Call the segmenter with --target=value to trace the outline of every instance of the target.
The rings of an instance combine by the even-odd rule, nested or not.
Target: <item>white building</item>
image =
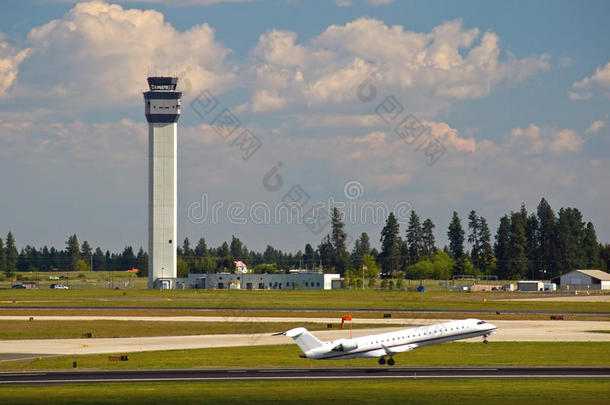
[[[326,274],[314,272],[299,272],[301,273],[281,274],[224,273],[204,274],[189,274],[187,278],[176,279],[177,287],[182,288],[224,289],[270,290],[268,289],[289,290],[297,289],[304,290],[329,290],[333,288],[333,280],[341,280],[339,274]],[[335,281],[335,288],[340,284]]]
[[[592,270],[578,269],[564,274],[560,276],[560,281],[561,289],[578,290],[610,290],[610,274],[599,270]]]
[[[518,281],[517,286],[517,291],[522,292],[531,292],[544,291],[544,283],[541,281]]]

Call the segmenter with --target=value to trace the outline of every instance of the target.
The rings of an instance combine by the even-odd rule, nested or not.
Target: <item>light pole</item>
[[[163,288],[164,274],[164,267],[162,267],[161,270],[162,270],[161,272],[161,276],[162,276],[159,284],[160,286],[160,290],[164,289]]]

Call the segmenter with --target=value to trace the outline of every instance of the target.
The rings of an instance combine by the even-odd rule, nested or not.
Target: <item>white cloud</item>
[[[261,1],[259,0],[115,0],[114,2],[118,3],[122,3],[126,2],[131,3],[162,4],[166,3],[171,5],[184,6],[206,6],[219,4],[226,3],[243,3]],[[73,4],[74,0],[41,0],[47,2],[55,2],[60,3],[64,2]]]
[[[35,97],[51,100],[54,104],[69,103],[75,107],[83,107],[134,104],[141,102],[141,94],[144,88],[147,71],[159,74],[178,73],[182,78],[181,88],[209,88],[219,92],[235,79],[235,68],[225,61],[231,52],[216,41],[213,29],[205,23],[181,33],[164,21],[163,14],[153,10],[124,9],[120,6],[99,2],[79,3],[60,18],[31,30],[28,37],[31,47],[27,58],[17,78],[17,85],[20,91],[15,91],[15,96]]]
[[[423,123],[430,128],[430,132],[432,136],[440,140],[443,144],[452,146],[456,151],[471,152],[476,152],[476,141],[472,138],[464,138],[460,137],[457,130],[451,127],[447,123],[441,122],[436,122],[424,121]]]
[[[13,84],[17,76],[19,70],[19,66],[27,56],[29,52],[29,48],[19,51],[10,46],[5,42],[3,40],[3,36],[0,32],[0,97],[4,96]]]
[[[498,36],[492,32],[481,33],[477,28],[464,29],[460,20],[443,23],[428,33],[409,32],[399,25],[389,26],[376,19],[361,18],[343,25],[331,25],[322,33],[307,43],[298,43],[295,33],[284,31],[270,31],[260,37],[254,53],[256,64],[254,68],[256,89],[274,89],[286,102],[286,106],[293,104],[307,105],[311,107],[330,104],[357,103],[356,89],[368,77],[374,77],[373,82],[380,92],[392,92],[413,109],[431,111],[445,106],[453,100],[486,97],[498,83],[520,81],[548,67],[548,55],[544,54],[521,59],[508,52],[502,57]]]
[[[586,77],[580,81],[572,83],[572,91],[569,92],[569,98],[574,99],[589,99],[595,94],[599,94],[606,98],[610,98],[610,62],[603,67],[598,67],[595,73],[590,77]]]
[[[335,0],[335,4],[339,7],[348,7],[353,6],[353,2],[350,0]]]
[[[515,146],[523,149],[526,154],[541,154],[546,152],[557,153],[571,153],[579,151],[582,147],[583,141],[582,137],[574,131],[570,129],[559,129],[552,127],[541,127],[535,124],[531,124],[526,128],[516,128],[512,130],[508,144],[509,148]]]
[[[367,3],[372,6],[378,6],[391,4],[394,1],[392,0],[367,0]]]
[[[597,120],[590,124],[590,125],[585,132],[587,134],[596,135],[601,128],[605,127],[606,123],[606,122],[601,120]]]
[[[256,113],[259,112],[264,112],[275,111],[281,109],[285,104],[285,99],[279,96],[275,92],[266,90],[261,90],[254,94],[252,102],[252,111]]]

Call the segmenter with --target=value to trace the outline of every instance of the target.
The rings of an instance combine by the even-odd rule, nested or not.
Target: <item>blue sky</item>
[[[495,229],[499,216],[524,204],[533,211],[542,196],[555,208],[574,206],[596,225],[599,241],[610,242],[610,219],[606,208],[610,195],[610,114],[610,4],[605,1],[536,1],[528,2],[464,1],[312,0],[234,1],[208,0],[93,2],[7,0],[0,18],[0,185],[6,192],[0,200],[0,233],[12,229],[21,244],[62,246],[71,232],[104,248],[146,245],[146,129],[141,98],[147,70],[178,72],[185,95],[179,129],[178,239],[204,237],[214,246],[236,234],[251,248],[262,249],[267,243],[296,252],[308,242],[318,244],[326,229],[318,235],[299,222],[274,217],[261,222],[252,213],[263,206],[272,214],[289,191],[302,190],[312,202],[334,202],[345,207],[350,236],[366,230],[376,241],[383,222],[361,214],[373,205],[398,210],[409,207],[435,222],[438,242],[445,243],[447,223],[454,208],[465,222],[468,211],[475,208]],[[220,138],[209,118],[199,116],[191,104],[206,89],[264,145],[246,160],[232,138]],[[404,142],[393,130],[410,113],[446,152],[432,165],[421,144]],[[402,105],[402,114],[386,123],[376,112],[388,96]],[[269,192],[262,179],[279,161],[283,187]],[[373,101],[359,100],[357,89],[368,79],[378,92]],[[218,220],[198,215],[202,200],[217,206]],[[345,195],[351,185],[357,194]]]

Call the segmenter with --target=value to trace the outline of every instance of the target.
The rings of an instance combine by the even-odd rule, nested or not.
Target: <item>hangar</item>
[[[580,290],[610,290],[610,274],[600,270],[577,269],[560,276],[561,289]]]

